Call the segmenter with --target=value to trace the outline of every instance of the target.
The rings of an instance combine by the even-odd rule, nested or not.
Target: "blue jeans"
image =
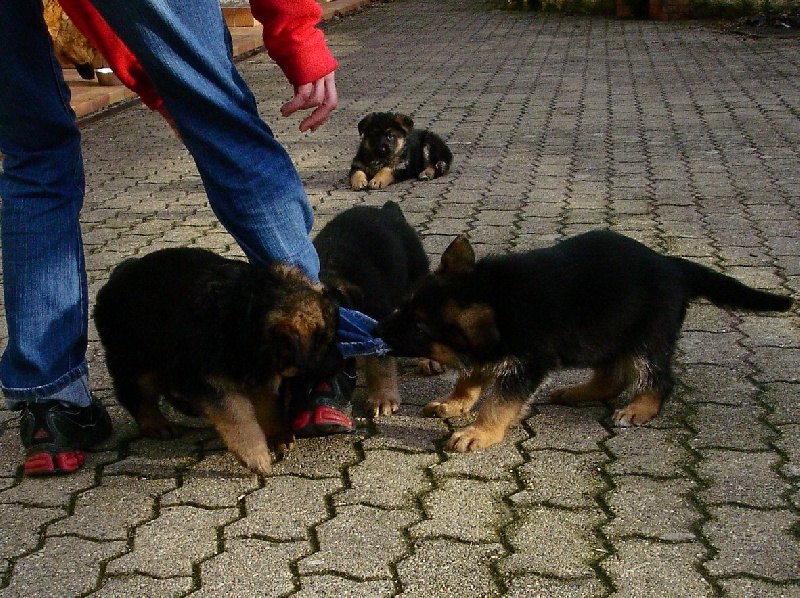
[[[79,133],[69,102],[69,94],[43,21],[41,0],[0,0],[0,153],[5,154],[0,179],[0,232],[8,342],[0,362],[0,384],[11,409],[30,401],[55,399],[84,406],[90,403],[86,358],[89,301],[79,220],[84,194],[84,175]],[[252,262],[261,263],[273,258],[295,264],[316,280],[320,264],[308,235],[314,218],[297,172],[286,152],[257,113],[254,97],[232,64],[230,37],[217,0],[93,0],[99,11],[142,63],[175,121],[201,175],[212,209]]]

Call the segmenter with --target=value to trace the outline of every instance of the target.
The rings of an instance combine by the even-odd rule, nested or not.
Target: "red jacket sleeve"
[[[269,55],[278,65],[292,85],[300,85],[312,82],[322,78],[336,69],[338,64],[326,45],[323,32],[317,27],[322,14],[322,9],[316,0],[250,0],[252,14],[263,26],[263,40]]]
[[[131,52],[111,29],[102,17],[87,0],[58,0],[60,5],[76,27],[103,56],[122,83],[137,94],[148,107],[154,110],[158,109],[162,106],[162,102],[149,78],[137,60]]]

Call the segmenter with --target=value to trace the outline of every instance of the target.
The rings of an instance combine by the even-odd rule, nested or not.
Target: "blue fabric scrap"
[[[341,351],[344,358],[373,355],[385,355],[392,350],[383,340],[373,335],[373,331],[377,325],[377,321],[370,317],[356,310],[340,307],[340,319],[337,340]]]

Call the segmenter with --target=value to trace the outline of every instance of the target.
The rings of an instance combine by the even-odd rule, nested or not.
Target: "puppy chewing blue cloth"
[[[373,331],[377,325],[377,321],[361,312],[343,307],[339,307],[340,319],[337,336],[340,349],[344,358],[372,355],[386,355],[392,350],[382,339],[374,336]]]

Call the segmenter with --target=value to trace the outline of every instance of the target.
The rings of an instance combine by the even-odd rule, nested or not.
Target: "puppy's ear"
[[[408,133],[413,129],[414,123],[412,118],[406,115],[400,114],[396,114],[395,116],[398,124]]]
[[[473,304],[459,312],[456,319],[458,325],[463,332],[471,346],[476,349],[483,350],[493,347],[500,339],[500,334],[495,321],[494,312],[490,306],[483,304]]]
[[[369,114],[362,118],[358,125],[358,131],[360,135],[363,135],[368,127],[369,127],[373,119],[374,114]]]
[[[447,248],[443,254],[439,265],[435,272],[445,274],[466,274],[474,270],[476,258],[473,250],[466,236],[460,234]]]

